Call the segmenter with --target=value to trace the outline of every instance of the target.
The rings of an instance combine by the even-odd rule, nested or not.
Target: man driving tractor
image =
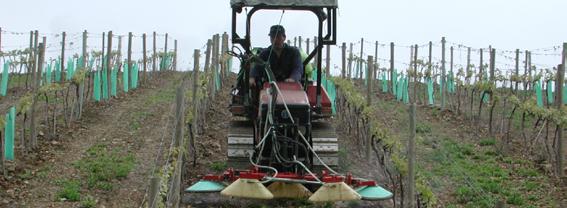
[[[281,81],[290,82],[299,82],[303,73],[303,67],[299,50],[297,48],[290,46],[285,43],[286,37],[285,30],[282,25],[274,25],[270,27],[269,37],[270,35],[271,46],[263,50],[259,55],[259,57],[270,65],[271,69],[275,76],[276,81],[281,82]],[[264,65],[258,64],[253,68],[251,69],[249,81],[251,87],[255,87],[259,80],[266,77],[263,69]]]

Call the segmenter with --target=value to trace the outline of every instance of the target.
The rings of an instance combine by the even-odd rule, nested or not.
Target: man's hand
[[[297,82],[292,78],[288,78],[284,80],[286,81],[284,82]]]
[[[249,83],[250,87],[256,87],[256,83],[255,78],[251,77],[249,79]]]

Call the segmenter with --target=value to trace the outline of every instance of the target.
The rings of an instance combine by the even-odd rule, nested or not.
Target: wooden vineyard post
[[[525,79],[524,80],[524,89],[523,87],[524,92],[523,94],[527,93],[527,92],[529,88],[529,82],[527,78],[528,74],[528,52],[526,49],[524,53],[525,54],[524,63],[524,75]],[[530,75],[529,77],[531,77]]]
[[[100,91],[101,99],[102,97],[102,86],[103,88],[102,81],[102,71],[103,67],[102,67],[104,62],[103,60],[105,56],[105,48],[106,34],[104,31],[102,34],[101,55],[100,58],[100,71],[95,72],[98,73],[100,73],[100,81],[101,83],[98,90]],[[94,88],[94,84],[93,83],[93,88]],[[94,93],[94,89],[93,90],[93,95]]]
[[[184,135],[184,118],[185,114],[184,105],[184,86],[182,85],[177,88],[176,97],[176,121],[174,143],[175,148],[179,151],[181,151]],[[166,204],[167,207],[179,207],[180,200],[181,172],[183,162],[182,158],[184,154],[177,154],[177,158],[175,161],[176,165],[174,166],[176,167],[173,174],[171,186],[168,194],[172,197],[168,197],[168,201]]]
[[[29,49],[30,53],[28,57],[28,63],[26,81],[26,89],[34,88],[33,87],[33,82],[35,75],[35,68],[37,52],[37,40],[35,39],[35,35],[34,31],[30,31],[30,36]]]
[[[376,71],[377,71],[379,67],[378,64],[378,48],[379,44],[377,40],[375,43],[375,47],[374,62],[376,64],[374,68],[375,73],[373,73],[373,79],[377,80],[377,75]]]
[[[517,96],[519,81],[519,49],[516,49],[515,54],[515,77],[516,77],[514,90],[514,94],[516,94]],[[512,79],[511,81],[511,87],[512,85]]]
[[[560,123],[558,123],[556,128],[558,129],[557,131],[556,138],[557,142],[556,159],[556,163],[555,167],[557,177],[561,179],[563,175],[563,167],[562,162],[564,155],[561,153],[563,152],[562,148],[563,144],[562,143],[563,125]],[[564,61],[563,59],[562,64],[558,65],[557,77],[556,80],[556,87],[555,91],[556,95],[556,99],[555,101],[557,109],[560,111],[563,105],[563,94],[564,71]]]
[[[353,43],[350,43],[349,57],[348,60],[348,71],[347,76],[349,80],[352,78],[352,70],[353,54]]]
[[[143,81],[145,85],[147,81],[147,59],[146,38],[146,33],[144,33],[142,37],[143,45]]]
[[[467,62],[465,74],[466,80],[465,80],[467,85],[471,85],[470,84],[472,80],[470,79],[474,78],[474,76],[468,77],[469,75],[469,71],[471,71],[471,48],[469,47],[467,47]],[[471,122],[473,117],[473,112],[474,90],[471,90],[471,94],[470,109],[470,116]],[[468,91],[465,93],[468,94]],[[465,98],[466,100],[466,95]],[[465,89],[466,91],[466,88]]]
[[[563,43],[562,58],[562,63],[560,67],[558,67],[559,70],[557,74],[557,99],[556,101],[558,110],[561,110],[563,103],[563,90],[565,71],[565,65],[567,61],[567,43]],[[562,180],[564,180],[563,158],[565,154],[563,147],[563,140],[562,136],[563,130],[563,125],[559,124],[558,127],[559,131],[557,136],[556,167],[556,172],[558,177]]]
[[[199,87],[199,81],[200,83],[199,74],[199,69],[200,51],[199,49],[195,49],[193,57],[194,59],[193,77],[192,98],[192,105],[193,109],[191,109],[193,113],[193,122],[194,132],[198,133],[199,132],[197,123],[198,121],[198,96],[197,91]]]
[[[346,69],[346,44],[347,43],[343,42],[341,48],[342,53],[342,57],[341,61],[342,59],[341,72],[341,78],[345,79]]]
[[[118,37],[118,41],[117,48],[118,46],[117,53],[117,58],[116,63],[117,61],[116,65],[121,66],[122,66],[122,36],[120,35],[116,36]],[[119,67],[118,72],[120,72],[122,67]],[[117,84],[118,86],[118,83]]]
[[[454,49],[452,45],[450,48],[450,70],[451,80],[448,80],[452,82],[451,85],[454,85],[455,75],[453,70],[454,60]],[[450,93],[449,96],[449,101],[450,107],[454,108],[455,109],[454,95],[454,93],[452,97]]]
[[[175,147],[179,147],[181,146],[184,134],[184,117],[185,113],[184,106],[185,101],[184,100],[184,88],[183,84],[177,88],[176,101],[176,118],[175,135],[175,139],[174,143]]]
[[[220,64],[220,55],[219,57],[220,51],[220,34],[216,34],[215,37],[215,46],[214,44],[215,49],[214,53],[215,59],[214,66],[215,64],[215,72],[217,77],[219,77],[219,79],[222,79],[221,75]],[[215,84],[215,90],[219,90],[221,89],[216,89],[216,82]],[[222,82],[221,83],[222,85]],[[216,95],[216,92],[215,93]]]
[[[490,63],[489,67],[490,73],[489,71],[490,75],[489,79],[491,83],[491,84],[495,84],[495,54],[496,52],[494,48],[492,48],[490,52]]]
[[[61,66],[60,64],[61,70],[61,83],[63,83],[65,79],[66,81],[67,75],[65,71],[65,52],[66,32],[62,32],[61,52]],[[42,75],[38,75],[36,76],[40,76]]]
[[[87,65],[88,61],[87,52],[87,30],[84,30],[82,38],[82,51],[83,63],[82,63],[86,70]]]
[[[531,59],[531,52],[528,51],[527,53],[528,55],[527,64],[528,62],[528,77],[530,77],[531,79],[532,75],[532,67],[531,62],[532,64]],[[528,85],[530,91],[532,89],[532,85],[531,81]]]
[[[42,70],[44,66],[43,64],[45,60],[45,52],[46,42],[46,38],[44,35],[42,38],[42,44],[41,42],[39,46],[40,48],[40,53],[38,59],[38,66],[37,70],[38,76],[36,80],[36,85],[38,89],[39,89],[41,85],[41,80],[42,78],[41,73],[42,75]],[[44,48],[41,48],[42,47]]]
[[[26,81],[26,85],[27,87],[29,83],[29,87],[33,88],[33,80],[35,80],[35,74],[36,62],[38,54],[38,50],[37,46],[38,42],[37,38],[38,36],[38,31],[36,30],[34,31],[30,31],[30,49],[31,53],[29,59],[29,69],[28,73],[30,77],[30,81],[28,82],[27,78]]]
[[[372,81],[370,80],[368,80],[367,89],[367,104],[369,107],[372,103]],[[369,55],[367,60],[368,68],[368,72],[371,73],[373,65],[372,63],[373,61],[373,56]],[[368,74],[369,76],[371,75],[369,74]]]
[[[409,60],[408,70],[409,68],[410,72],[413,66],[413,57],[414,49],[414,45],[410,45],[409,48],[410,46],[410,56],[408,60]],[[407,73],[408,77],[410,76],[409,72],[408,75]]]
[[[414,47],[414,51],[415,50],[413,54],[414,55],[413,59],[414,75],[414,85],[413,103],[415,103],[417,102],[417,98],[418,90],[417,92],[418,80],[418,68],[417,63],[418,51],[418,47],[420,47],[416,44]]]
[[[30,31],[29,47],[30,55],[28,56],[27,65],[26,78],[25,85],[25,89],[29,89],[30,86],[29,81],[30,77],[34,74],[32,73],[33,69],[33,54],[35,53],[33,49],[33,38],[34,36],[33,31]],[[33,80],[33,77],[32,78]]]
[[[177,45],[177,39],[175,39],[174,42],[174,48],[173,61],[172,65],[173,63],[173,69],[174,71],[178,71],[177,68],[177,48],[178,50]]]
[[[157,207],[157,204],[156,204],[159,192],[160,192],[160,178],[155,176],[153,176],[150,180],[150,185],[148,205],[149,208],[153,208]]]
[[[219,73],[219,68],[220,56],[219,58],[220,50],[220,34],[215,34],[214,37],[214,51],[213,49],[214,54],[213,54],[215,58],[216,62],[212,63],[215,65],[215,70],[216,68],[217,73]]]
[[[478,82],[482,82],[483,80],[483,66],[484,68],[483,63],[483,50],[481,47],[479,54],[480,61],[479,66]]]
[[[494,48],[492,48],[490,52],[490,61],[489,65],[490,75],[489,80],[490,78],[490,84],[493,84],[491,85],[496,86],[495,75],[495,54],[496,52]],[[496,92],[490,92],[489,96],[490,95],[489,99],[490,103],[492,103],[489,117],[489,132],[492,136],[493,132],[492,124],[493,122],[493,113],[496,103],[496,102],[494,99],[494,93]]]
[[[224,32],[222,35],[222,42],[224,46],[221,51],[221,56],[226,58],[223,58],[223,62],[225,65],[225,70],[227,78],[230,73],[231,69],[229,65],[230,55],[227,53],[233,49],[229,49],[230,45],[228,41],[228,33]]]
[[[367,161],[370,161],[372,137],[372,129],[370,125],[370,121],[366,124],[368,125],[367,129],[368,129],[367,139],[366,146],[366,157]],[[369,74],[368,75],[369,80],[367,80],[367,106],[371,106],[372,104],[372,96],[373,98],[372,89],[372,84],[373,80],[370,79],[373,75]],[[369,55],[367,59],[367,68],[368,73],[372,73],[373,71],[373,56]]]
[[[35,52],[33,54],[33,62],[32,73],[33,73],[31,82],[33,83],[31,84],[34,88],[38,88],[38,86],[35,86],[35,81],[38,75],[37,74],[37,62],[39,54],[38,41],[39,34],[38,30],[35,30],[34,33],[34,48]]]
[[[310,47],[310,40],[308,37],[306,40],[306,51],[305,51],[308,55],[310,53],[310,49],[309,51]]]
[[[216,33],[214,36],[213,34],[213,39],[212,44],[213,42],[212,48],[211,63],[212,77],[209,81],[210,90],[212,97],[215,97],[216,95],[216,78],[218,75],[218,38]]]
[[[490,83],[496,86],[495,68],[496,48],[492,48],[490,51],[490,73],[490,78],[489,76]],[[491,102],[493,98],[493,93],[491,93],[490,98]]]
[[[203,76],[205,77],[205,81],[206,80],[210,79],[210,71],[209,73],[211,66],[211,57],[213,44],[213,40],[211,39],[210,38],[207,42],[206,52],[205,57],[205,63]],[[207,94],[206,95],[202,95],[205,97],[204,102],[204,106],[208,106],[209,99],[207,98],[211,95]],[[205,84],[205,85],[207,92],[210,92],[210,82],[209,82]],[[206,123],[207,117],[203,115],[201,118],[201,121],[203,124]]]
[[[113,35],[112,31],[109,31],[108,34],[107,53],[107,57],[106,55],[107,61],[106,60],[107,87],[107,94],[109,95],[108,98],[110,98],[106,101],[109,101],[110,100],[111,84],[110,85],[111,75],[113,73],[110,73],[111,68],[112,52],[112,41]]]
[[[33,41],[33,47],[35,51],[33,54],[33,64],[32,69],[33,73],[32,78],[32,84],[31,84],[33,87],[36,77],[37,79],[37,59],[39,55],[38,41],[39,35],[39,31],[35,30],[34,32]],[[61,62],[61,65],[63,65],[63,62]],[[63,71],[60,72],[63,73]]]
[[[467,62],[466,62],[467,64],[465,68],[466,69],[465,74],[468,74],[471,67],[471,48],[469,47],[467,47]],[[469,84],[468,82],[467,84]]]
[[[394,44],[392,41],[390,44],[390,88],[389,88],[391,93],[393,93],[395,91],[393,90],[395,86],[393,85],[394,81],[393,79],[394,79],[395,70],[394,67]]]
[[[416,149],[415,145],[416,129],[416,107],[415,103],[411,103],[409,108],[410,132],[410,136],[408,142],[408,200],[406,204],[408,208],[412,208],[416,207],[415,204],[416,200],[415,187],[415,171]]]
[[[208,72],[210,67],[211,57],[211,51],[212,43],[212,39],[209,39],[207,42],[207,44],[205,53],[205,58],[204,75],[207,76],[208,76]]]
[[[229,50],[229,44],[228,40],[229,38],[227,33],[225,31],[222,35],[222,44],[220,54],[221,52],[221,66],[223,69],[223,76],[221,81],[223,81],[228,77],[230,73],[230,69],[228,64],[229,58],[227,53]]]
[[[37,144],[37,139],[36,118],[36,109],[37,101],[36,96],[32,96],[32,101],[30,118],[31,140],[31,149],[35,149],[35,148]],[[39,50],[38,55],[38,60],[37,65],[37,69],[41,68],[42,66],[43,61],[44,57],[45,50],[45,46],[42,42],[38,46]],[[38,73],[37,76],[34,76],[34,80],[32,80],[32,84],[33,88],[32,93],[36,94],[39,88],[39,81],[40,77]],[[36,71],[35,68],[34,71]]]
[[[79,109],[77,114],[77,118],[80,119],[82,116],[83,107],[85,98],[85,85],[88,85],[89,81],[86,76],[80,84],[79,82],[79,101],[78,105]],[[88,64],[87,43],[88,34],[87,30],[83,30],[82,43],[82,51],[83,63],[82,63],[84,68],[83,69],[87,74],[92,70],[89,70],[87,64]],[[88,90],[87,92],[87,97],[88,95]]]
[[[359,59],[358,70],[357,70],[359,78],[361,81],[363,78],[363,63],[364,43],[364,38],[361,38],[360,44],[361,42],[361,47]]]
[[[446,73],[445,62],[446,64],[445,55],[445,44],[446,42],[445,37],[442,37],[442,52],[441,69],[442,73],[441,78],[441,87],[442,85],[441,92],[441,109],[444,110],[445,110],[446,92],[447,87],[446,86]]]
[[[377,78],[376,80],[378,71],[379,68],[378,63],[376,59],[376,57],[374,57],[372,70],[372,74],[374,78],[373,78],[372,82],[374,82],[373,85],[374,86],[380,86],[377,83]]]
[[[129,32],[128,35],[128,45],[127,64],[129,72],[128,73],[129,76],[132,77],[132,72],[131,74],[132,68],[132,39],[133,35],[132,32]],[[134,83],[132,78],[128,78],[128,82],[130,83],[127,83],[129,87],[129,89],[132,89]]]

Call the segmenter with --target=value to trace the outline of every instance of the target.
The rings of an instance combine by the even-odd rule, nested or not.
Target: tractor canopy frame
[[[241,45],[244,50],[249,54],[251,53],[251,38],[250,34],[251,28],[251,18],[256,11],[263,10],[296,10],[311,11],[317,16],[318,22],[318,45],[310,52],[308,56],[303,62],[304,68],[317,54],[317,61],[316,65],[317,69],[317,88],[316,93],[317,99],[315,112],[320,113],[321,105],[321,76],[322,72],[321,67],[322,53],[323,45],[335,45],[336,43],[337,27],[337,17],[338,0],[231,0],[232,16],[232,43]],[[246,33],[243,39],[236,31],[237,25],[236,16],[246,7],[251,7],[251,10],[247,13],[246,26]],[[303,74],[304,83],[307,83],[307,77]],[[323,27],[326,23],[326,33],[324,34]],[[246,78],[248,78],[248,73],[246,73]]]

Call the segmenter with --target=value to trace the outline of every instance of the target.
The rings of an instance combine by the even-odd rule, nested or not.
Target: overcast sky
[[[448,42],[478,48],[487,48],[490,44],[499,52],[518,48],[522,51],[536,49],[531,61],[543,67],[555,66],[561,62],[560,49],[548,48],[558,46],[567,41],[567,0],[479,0],[469,1],[447,0],[404,0],[388,1],[366,0],[343,0],[339,2],[338,33],[338,42],[356,43],[354,51],[360,52],[360,38],[365,38],[365,55],[374,55],[374,42],[386,43],[393,42],[400,46],[395,50],[400,64],[407,62],[409,50],[403,47],[412,44],[424,44],[429,41],[440,42],[442,36],[446,37]],[[112,30],[114,34],[125,35],[129,32],[134,32],[134,50],[136,58],[141,51],[141,34],[155,31],[160,34],[169,33],[171,38],[169,47],[173,48],[173,38],[178,40],[180,67],[188,68],[192,60],[193,49],[202,49],[208,38],[215,33],[230,32],[230,24],[231,12],[228,0],[163,0],[159,1],[141,0],[99,0],[95,1],[73,0],[4,0],[0,14],[0,27],[9,33],[2,33],[2,51],[25,47],[28,43],[28,31],[37,29],[47,37],[49,51],[58,51],[60,38],[54,35],[65,31],[70,34],[69,40],[76,43],[73,48],[79,48],[81,32],[86,29],[89,33],[89,49],[100,48],[100,33]],[[316,20],[313,14],[294,12],[262,12],[253,18],[252,37],[254,45],[263,46],[268,44],[268,26],[281,22],[286,28],[288,39],[301,35],[312,38],[316,33]],[[513,53],[501,53],[497,59],[497,65],[503,68],[513,66],[514,60],[507,60],[504,56],[513,57]],[[455,64],[464,63],[467,54],[463,50],[455,50]],[[338,46],[333,48],[333,65],[340,65]],[[388,48],[379,47],[379,59],[389,59]],[[427,48],[420,48],[419,57],[425,56]],[[440,49],[437,44],[434,51],[436,57],[440,57]],[[163,48],[163,35],[158,40],[158,48]],[[473,63],[478,63],[477,55],[473,54]],[[10,32],[24,32],[24,35],[11,34]],[[123,50],[126,50],[126,39],[123,39]],[[147,44],[151,44],[150,37]]]

